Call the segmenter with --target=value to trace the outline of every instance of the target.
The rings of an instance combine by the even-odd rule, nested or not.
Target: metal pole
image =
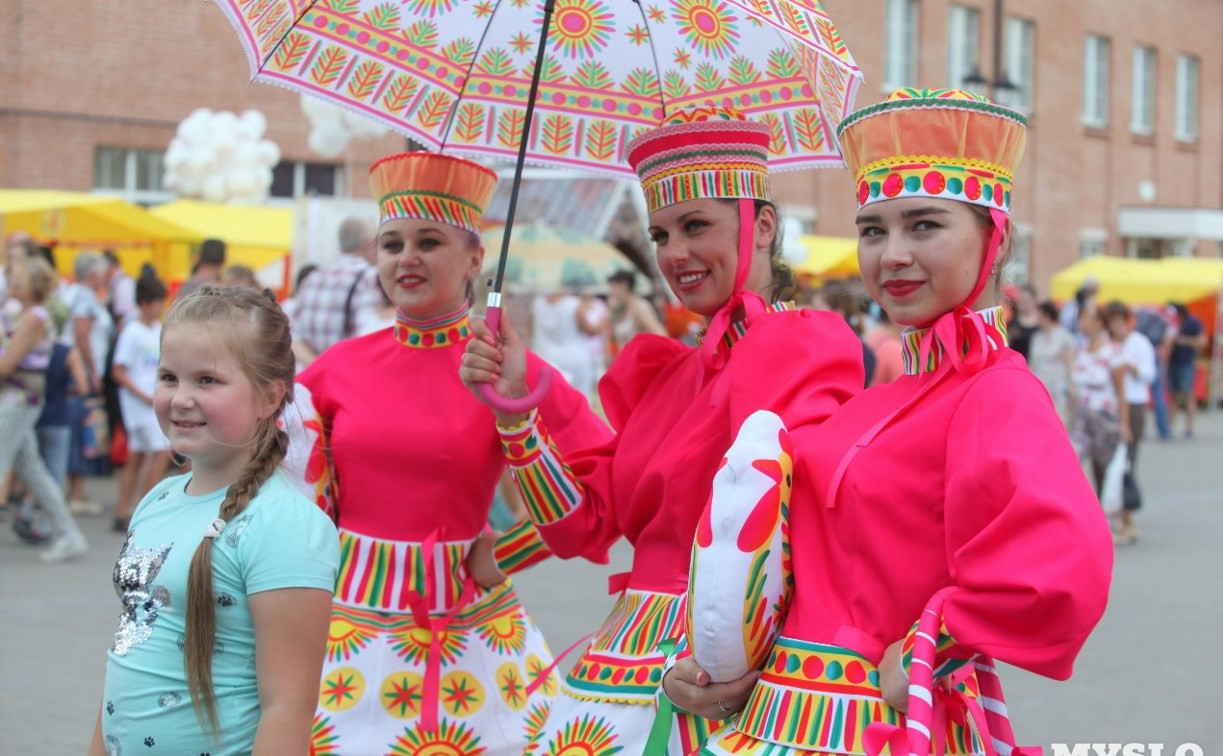
[[[502,244],[492,293],[500,295],[509,249],[520,185],[533,118],[535,103],[544,61],[551,17],[555,8],[555,0],[545,0],[541,35],[527,105],[508,208]]]

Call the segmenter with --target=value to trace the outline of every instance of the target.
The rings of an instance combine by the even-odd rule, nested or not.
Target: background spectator
[[[1150,341],[1156,351],[1157,367],[1154,381],[1151,386],[1152,402],[1157,431],[1160,439],[1165,440],[1171,438],[1166,394],[1167,376],[1167,364],[1176,330],[1171,319],[1175,317],[1175,309],[1168,307],[1156,309],[1142,309],[1137,312],[1135,329]]]
[[[119,400],[127,439],[128,456],[121,475],[114,524],[115,532],[126,532],[132,515],[139,501],[161,478],[170,460],[170,444],[160,427],[153,408],[153,395],[156,388],[160,354],[161,318],[167,294],[165,285],[155,277],[142,277],[136,286],[137,316],[125,325],[116,343],[114,361],[115,379],[120,388]]]
[[[1134,330],[1131,312],[1126,305],[1118,301],[1112,301],[1105,308],[1106,324],[1112,340],[1120,345],[1123,374],[1123,402],[1128,405],[1129,444],[1128,457],[1131,474],[1135,474],[1138,449],[1143,436],[1147,405],[1150,399],[1150,385],[1154,382],[1157,371],[1157,359],[1154,347],[1146,337]],[[1124,508],[1121,513],[1121,530],[1115,537],[1117,542],[1123,544],[1133,543],[1136,537],[1132,511]]]
[[[204,240],[201,244],[197,260],[192,269],[190,278],[180,287],[176,296],[185,296],[205,284],[216,283],[221,280],[222,271],[225,265],[227,250],[225,242],[219,239],[212,238]]]
[[[650,333],[666,336],[667,332],[654,310],[646,300],[635,293],[636,274],[627,270],[620,270],[612,274],[608,280],[609,288],[608,301],[611,332],[611,351],[613,356],[618,355],[632,338],[639,333]]]
[[[242,286],[258,290],[262,288],[256,279],[255,272],[249,266],[233,264],[228,266],[225,270],[223,281],[224,285],[231,286]]]
[[[1028,364],[1030,369],[1046,387],[1064,423],[1069,423],[1076,397],[1071,379],[1075,364],[1077,347],[1073,336],[1060,324],[1056,305],[1049,300],[1038,305],[1038,329],[1032,336],[1029,346]]]
[[[1193,435],[1193,423],[1196,410],[1195,384],[1196,374],[1196,360],[1198,352],[1207,343],[1202,322],[1190,312],[1184,304],[1172,303],[1179,317],[1179,327],[1173,342],[1168,364],[1169,387],[1173,400],[1170,415],[1170,428],[1176,424],[1177,409],[1183,409],[1186,415],[1184,437],[1190,439]]]
[[[1008,346],[1028,359],[1031,338],[1039,328],[1036,293],[1035,288],[1029,284],[1025,284],[1018,288],[1014,302],[1014,314],[1007,324],[1007,336]]]
[[[1118,443],[1129,440],[1128,407],[1122,400],[1124,371],[1120,347],[1109,338],[1103,315],[1099,308],[1092,306],[1080,311],[1079,326],[1083,341],[1078,348],[1072,377],[1076,399],[1071,428],[1071,436],[1081,457],[1089,463],[1096,492],[1100,494],[1106,468],[1116,451]]]
[[[341,253],[337,259],[319,268],[302,282],[297,293],[292,325],[295,354],[300,364],[308,365],[327,348],[341,340],[358,334],[363,323],[378,318],[383,299],[373,262],[376,254],[373,229],[365,219],[347,218],[339,227],[338,242]]]

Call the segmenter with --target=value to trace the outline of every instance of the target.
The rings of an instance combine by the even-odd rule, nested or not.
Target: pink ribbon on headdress
[[[755,207],[754,200],[741,197],[738,201],[740,222],[737,264],[732,294],[713,316],[707,329],[701,349],[701,356],[706,367],[716,369],[725,364],[726,354],[719,350],[723,338],[733,321],[735,313],[742,307],[744,326],[748,326],[755,317],[763,313],[766,308],[764,300],[755,292],[742,290],[750,269],[754,249]]]

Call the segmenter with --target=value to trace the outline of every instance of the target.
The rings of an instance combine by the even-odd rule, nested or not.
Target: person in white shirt
[[[114,351],[113,371],[119,390],[119,402],[123,425],[128,441],[128,458],[121,475],[114,530],[125,532],[137,504],[154,485],[161,480],[171,456],[169,440],[162,431],[153,408],[153,395],[157,385],[161,330],[160,318],[168,295],[165,285],[154,277],[142,277],[136,284],[136,317],[130,318],[118,337]]]
[[[1151,386],[1156,378],[1158,367],[1156,352],[1149,339],[1134,329],[1135,322],[1128,307],[1120,301],[1111,301],[1105,308],[1106,326],[1114,342],[1120,344],[1123,375],[1123,401],[1127,404],[1130,435],[1128,453],[1131,475],[1136,468],[1137,452],[1143,435],[1147,405],[1151,398]],[[1118,536],[1118,542],[1131,543],[1135,540],[1133,512],[1127,508],[1121,512],[1122,529]]]

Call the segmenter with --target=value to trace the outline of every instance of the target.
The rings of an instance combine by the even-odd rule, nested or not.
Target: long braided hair
[[[166,318],[162,334],[181,324],[200,324],[236,358],[257,395],[267,397],[277,385],[285,387],[283,397],[274,411],[260,421],[250,442],[250,458],[238,479],[230,485],[217,515],[226,522],[241,514],[286,456],[289,436],[276,425],[285,403],[291,399],[295,367],[287,318],[268,292],[262,294],[245,287],[205,286],[174,302]],[[212,665],[216,628],[216,601],[213,593],[212,556],[214,538],[204,537],[196,549],[189,567],[184,662],[188,686],[198,721],[216,734],[218,730],[216,699],[212,681]]]

